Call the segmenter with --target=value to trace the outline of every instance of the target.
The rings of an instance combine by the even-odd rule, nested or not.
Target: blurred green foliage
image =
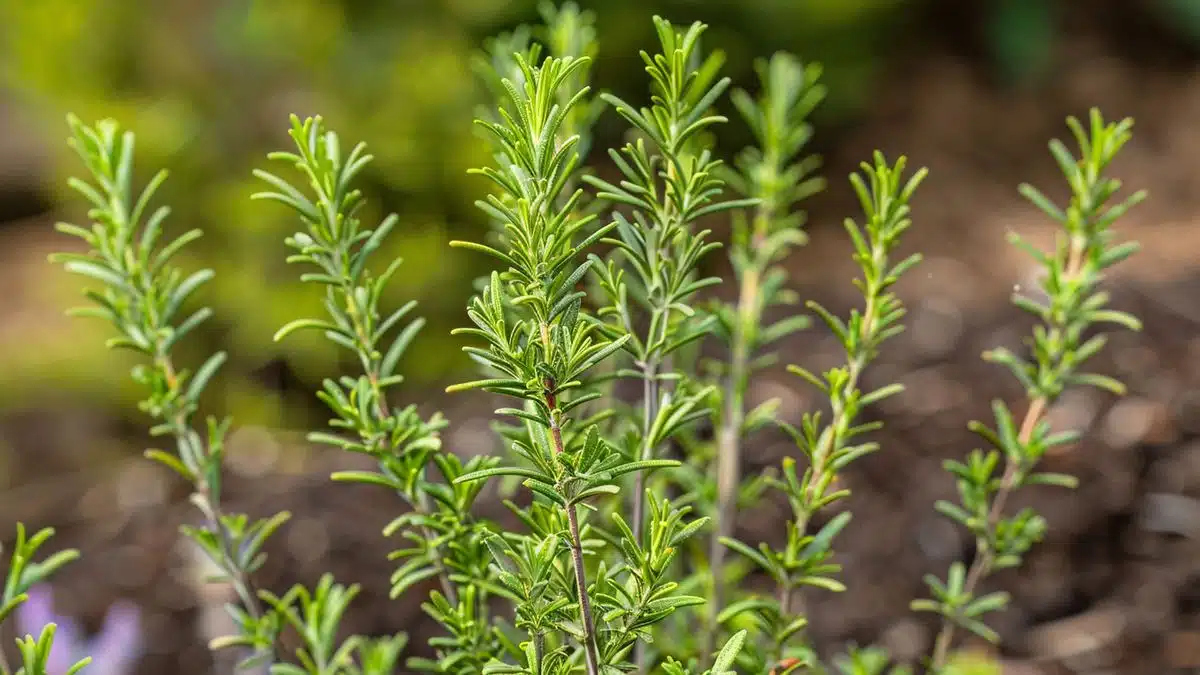
[[[63,188],[65,175],[76,169],[62,142],[64,113],[72,111],[85,120],[113,117],[138,133],[137,165],[145,175],[161,166],[172,171],[160,199],[173,207],[172,228],[202,227],[206,234],[185,266],[213,266],[218,275],[202,300],[215,308],[218,319],[206,338],[228,349],[233,359],[227,371],[224,406],[237,407],[242,422],[279,423],[280,406],[248,373],[279,355],[305,380],[329,372],[335,355],[319,338],[289,342],[283,355],[271,340],[273,329],[291,317],[318,309],[319,293],[295,283],[281,264],[284,234],[294,227],[284,214],[247,199],[255,187],[251,172],[265,152],[283,142],[288,113],[319,114],[357,139],[369,141],[376,158],[364,180],[376,209],[400,213],[403,234],[385,254],[405,257],[405,275],[389,288],[395,298],[418,297],[431,322],[405,370],[425,384],[465,365],[446,329],[459,323],[476,261],[447,247],[451,233],[485,227],[471,205],[485,187],[466,170],[487,163],[486,150],[471,121],[481,94],[470,63],[487,37],[537,18],[532,0],[218,0],[6,0],[0,3],[0,80],[23,119],[55,154],[45,188],[52,202],[74,216],[83,208]],[[859,105],[876,58],[869,45],[902,0],[777,0],[686,2],[607,0],[596,4],[602,41],[596,75],[601,87],[619,92],[643,87],[638,50],[652,43],[651,12],[712,23],[713,43],[728,52],[731,71],[748,71],[751,60],[770,48],[788,48],[824,61],[843,113]],[[80,337],[67,350],[41,362],[59,386],[85,385],[123,364]],[[607,146],[620,142],[620,121],[611,115],[596,141]],[[1,371],[37,381],[36,372],[15,366]]]
[[[137,164],[145,175],[162,166],[172,173],[160,197],[174,209],[170,227],[206,230],[186,267],[213,266],[218,275],[203,299],[217,311],[204,351],[219,344],[230,352],[223,406],[238,408],[241,422],[281,423],[282,406],[249,373],[280,356],[306,381],[330,371],[336,354],[318,338],[291,340],[284,348],[270,342],[274,328],[293,316],[318,311],[318,291],[295,284],[282,264],[283,236],[293,225],[285,214],[247,199],[255,187],[251,173],[266,151],[285,142],[288,113],[319,114],[355,140],[368,141],[376,157],[363,181],[378,213],[398,212],[402,234],[385,254],[405,257],[405,276],[389,287],[393,298],[418,297],[430,322],[405,369],[418,384],[429,384],[466,365],[447,330],[460,322],[477,261],[446,246],[452,235],[485,227],[472,204],[485,186],[466,169],[487,163],[486,149],[471,121],[482,93],[470,64],[487,37],[537,19],[536,0],[0,0],[0,85],[25,126],[54,154],[44,187],[51,202],[74,217],[83,209],[67,193],[63,179],[77,168],[62,142],[68,110],[88,121],[111,116],[138,133]],[[638,50],[653,44],[652,12],[677,21],[703,20],[712,27],[705,39],[728,55],[725,71],[739,84],[750,84],[752,60],[781,48],[822,64],[831,95],[822,109],[824,120],[845,120],[867,109],[873,79],[893,52],[920,43],[920,32],[908,24],[930,0],[594,0],[580,3],[597,13],[601,44],[594,75],[599,87],[623,96],[639,94],[644,80]],[[99,348],[99,340],[65,338],[31,361],[28,353],[6,348],[0,358],[0,392],[12,391],[12,378],[70,388],[116,379],[111,371],[128,367]],[[1033,71],[1047,58],[1052,0],[998,0],[980,5],[994,8],[993,54],[1004,73]],[[597,148],[621,144],[624,122],[609,112],[596,128]],[[1160,0],[1156,6],[1178,17],[1194,11],[1194,1]],[[726,148],[741,147],[746,134],[731,124]],[[131,405],[132,391],[103,394]],[[77,289],[65,288],[57,296],[65,306]]]
[[[1080,11],[1081,6],[1068,0],[988,0],[979,4],[983,12],[981,19],[987,49],[993,69],[1000,80],[1010,86],[1042,82],[1052,64],[1054,47],[1060,35],[1061,21],[1066,11]],[[1195,0],[1148,0],[1142,3],[1129,3],[1125,10],[1149,19],[1170,35],[1195,51],[1200,48],[1200,3]]]

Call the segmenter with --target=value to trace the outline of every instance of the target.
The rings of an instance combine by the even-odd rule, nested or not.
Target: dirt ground
[[[902,659],[928,650],[933,626],[906,611],[924,572],[943,573],[951,561],[971,554],[969,541],[932,511],[933,500],[953,496],[953,485],[939,463],[979,445],[965,422],[988,417],[989,400],[1000,396],[1020,410],[1020,394],[1003,371],[978,359],[986,347],[1018,344],[1030,322],[1007,304],[1010,292],[1032,282],[1030,262],[1003,242],[1010,229],[1044,244],[1052,234],[1038,213],[1018,198],[1015,185],[1025,180],[1063,196],[1045,141],[1067,133],[1062,118],[1098,104],[1108,117],[1135,116],[1135,139],[1113,169],[1131,189],[1148,188],[1152,198],[1122,222],[1121,234],[1142,241],[1145,250],[1112,275],[1114,304],[1143,318],[1142,334],[1116,333],[1096,368],[1126,380],[1130,392],[1123,400],[1091,392],[1071,393],[1053,409],[1052,420],[1088,430],[1085,440],[1047,462],[1082,479],[1079,491],[1038,490],[1016,501],[1037,506],[1049,520],[1050,534],[1021,571],[998,575],[988,587],[1012,592],[1013,607],[995,619],[1006,644],[1002,654],[1012,675],[1071,673],[1141,675],[1200,672],[1200,308],[1200,221],[1200,200],[1193,169],[1200,147],[1200,73],[1166,48],[1122,54],[1099,31],[1064,43],[1052,87],[1002,92],[948,44],[942,57],[899,66],[869,123],[840,141],[827,163],[832,188],[812,203],[812,243],[795,256],[794,277],[801,293],[840,309],[853,300],[848,245],[836,224],[856,211],[843,177],[876,147],[932,171],[914,206],[915,225],[906,245],[927,257],[898,290],[910,306],[910,330],[892,342],[866,384],[903,381],[908,391],[873,412],[886,426],[877,436],[884,450],[854,466],[847,475],[855,521],[840,539],[848,593],[811,598],[813,635],[823,647],[880,641]],[[14,467],[27,487],[0,495],[0,511],[28,521],[58,525],[65,543],[84,547],[87,559],[61,577],[66,610],[95,622],[114,597],[133,595],[147,612],[150,650],[138,673],[201,673],[209,661],[201,637],[220,628],[219,599],[199,596],[174,530],[187,513],[178,485],[143,462],[115,468],[101,480],[74,458],[91,439],[128,437],[130,431],[92,411],[56,410],[11,415],[0,424],[5,443],[41,463]],[[348,627],[371,632],[418,624],[419,608],[386,600],[389,544],[377,535],[396,505],[376,490],[329,485],[325,457],[298,462],[281,449],[297,440],[246,428],[234,439],[238,475],[228,489],[239,507],[254,513],[287,507],[295,516],[263,575],[265,584],[313,580],[325,569],[365,587]],[[834,344],[812,329],[787,346],[785,361],[819,364],[833,356]],[[785,397],[784,414],[796,418],[813,400],[792,378],[765,381],[755,395]],[[747,471],[774,465],[791,449],[782,438],[758,438]],[[455,420],[469,420],[450,437],[452,447],[485,430],[486,405],[448,413]],[[747,513],[739,533],[745,540],[777,536],[751,525],[777,520]],[[3,247],[4,256],[20,249],[42,261],[38,247]],[[424,628],[409,631],[420,643]]]

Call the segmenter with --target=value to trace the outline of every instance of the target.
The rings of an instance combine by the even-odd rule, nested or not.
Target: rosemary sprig
[[[1000,638],[983,620],[986,614],[1005,608],[1009,598],[1003,591],[976,596],[978,585],[994,571],[1019,565],[1025,553],[1045,535],[1046,520],[1028,507],[1009,517],[1004,512],[1012,493],[1023,487],[1041,484],[1072,488],[1077,482],[1073,476],[1035,471],[1046,453],[1080,438],[1077,430],[1052,430],[1045,418],[1048,408],[1070,386],[1095,386],[1120,395],[1125,387],[1112,377],[1079,370],[1107,344],[1104,334],[1088,334],[1094,326],[1113,324],[1137,331],[1141,323],[1131,314],[1108,308],[1109,295],[1098,289],[1107,269],[1135,253],[1137,242],[1115,244],[1111,225],[1146,196],[1143,190],[1113,205],[1122,183],[1105,175],[1107,168],[1131,136],[1132,120],[1106,123],[1098,110],[1092,109],[1087,130],[1075,117],[1066,121],[1080,149],[1078,158],[1058,139],[1051,142],[1049,147],[1072,192],[1066,208],[1057,206],[1031,185],[1021,185],[1020,192],[1062,228],[1054,250],[1040,251],[1014,233],[1009,240],[1030,254],[1042,269],[1040,299],[1014,293],[1013,304],[1040,320],[1027,342],[1032,354],[1023,358],[1002,347],[983,354],[986,360],[1006,366],[1026,391],[1026,411],[1019,422],[1003,401],[993,401],[994,427],[973,421],[970,425],[993,449],[972,451],[964,462],[948,460],[945,467],[956,479],[961,504],[939,501],[937,510],[966,528],[975,537],[976,551],[970,565],[952,564],[945,582],[930,574],[925,578],[933,597],[912,602],[913,610],[938,613],[943,619],[930,660],[930,670],[938,674],[945,669],[956,628],[962,627],[992,642]]]

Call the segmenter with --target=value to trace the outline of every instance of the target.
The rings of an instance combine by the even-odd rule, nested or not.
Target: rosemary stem
[[[653,448],[651,444],[650,434],[654,421],[658,414],[659,397],[658,366],[656,361],[648,360],[643,369],[643,440],[640,450],[639,460],[648,460],[653,458]],[[644,527],[645,493],[645,472],[636,472],[632,511],[632,526],[635,538],[640,543]]]
[[[197,505],[208,521],[217,537],[222,566],[234,591],[246,612],[255,621],[261,620],[263,612],[257,593],[248,573],[237,561],[233,545],[224,524],[225,515],[220,502],[220,496],[208,479],[201,476],[196,484],[194,493],[197,498]],[[172,417],[174,435],[181,446],[188,443],[203,444],[198,435],[189,425],[186,411],[180,409],[175,411]],[[156,364],[163,374],[169,388],[173,389],[179,386],[179,379],[171,357],[160,342]],[[274,645],[268,648],[270,657],[268,663],[275,661]]]
[[[745,398],[749,375],[749,327],[757,321],[761,271],[757,266],[751,266],[742,279],[737,311],[738,323],[734,330],[729,377],[726,383],[725,408],[718,436],[717,461],[717,480],[718,500],[714,530],[710,542],[710,568],[713,578],[712,593],[704,653],[706,659],[715,647],[719,630],[716,619],[724,607],[724,589],[723,577],[726,549],[720,540],[734,535],[737,515],[737,494],[741,481],[741,431],[745,416]]]
[[[588,595],[578,520],[575,505],[568,506],[567,514],[570,531],[572,554],[576,584],[578,591],[585,636],[585,656],[588,675],[599,675],[599,666],[598,651],[590,600]]]
[[[600,671],[594,620],[587,585],[580,530],[576,505],[569,502],[566,507],[566,514],[568,520],[572,561],[579,602],[581,621],[584,633],[584,648],[587,671],[588,675],[599,675]],[[546,403],[551,412],[550,416],[551,422],[550,431],[555,455],[565,452],[560,419],[561,415],[555,390],[555,384],[551,379],[546,382]]]
[[[358,308],[352,286],[347,282],[342,284],[342,291],[345,296],[358,341],[357,349],[363,357],[364,369],[373,390],[380,419],[389,419],[393,417],[386,393],[380,385],[382,377],[380,359],[369,356],[375,351],[368,337],[369,331],[363,320],[363,314],[366,308]],[[434,543],[435,537],[432,531],[424,524],[417,528],[433,550],[432,561],[445,597],[453,607],[458,605],[458,594],[444,563],[440,546]],[[422,490],[418,490],[415,499],[407,495],[401,495],[417,513],[426,517],[432,513],[427,494]],[[347,262],[343,261],[343,279],[351,279],[350,269]],[[378,441],[380,445],[387,443],[387,436],[381,435]]]
[[[1007,500],[1016,486],[1016,479],[1020,466],[1017,461],[1009,459],[987,517],[987,529],[991,531],[1002,516]],[[963,591],[964,597],[971,597],[977,586],[991,570],[994,561],[992,549],[982,537],[977,540],[977,552],[964,580]],[[948,619],[944,619],[935,641],[931,664],[931,672],[938,673],[944,668],[956,627],[956,623]],[[1037,397],[1032,400],[1020,429],[1018,438],[1021,443],[1028,443],[1048,404],[1047,398]]]
[[[792,605],[795,594],[795,588],[788,584],[781,584],[779,591],[780,593],[780,608],[781,614],[785,617],[790,617],[793,613],[793,609]],[[784,645],[781,641],[777,646],[775,657],[776,662],[783,662]]]
[[[1020,459],[1009,456],[995,496],[987,514],[986,531],[991,532],[1001,518],[1010,495],[1015,488],[1021,467]],[[978,537],[976,544],[976,555],[966,575],[962,591],[965,597],[971,597],[979,584],[990,572],[994,562],[992,549],[985,537]],[[1044,394],[1032,398],[1018,433],[1018,441],[1022,446],[1029,443],[1038,424],[1043,417],[1051,401]],[[944,668],[954,636],[957,623],[945,617],[935,641],[931,661],[931,672],[938,673]],[[1085,238],[1075,237],[1070,240],[1064,283],[1073,283],[1080,274],[1088,244]]]

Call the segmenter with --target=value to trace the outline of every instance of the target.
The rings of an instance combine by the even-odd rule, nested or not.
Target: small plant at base
[[[61,550],[38,563],[34,560],[43,544],[55,534],[52,528],[44,528],[28,538],[24,524],[18,523],[10,563],[5,575],[3,590],[0,596],[0,625],[15,612],[19,615],[26,610],[30,591],[35,592],[38,585],[43,584],[61,568],[79,558],[79,552],[74,549]],[[59,626],[51,621],[47,621],[38,626],[31,625],[22,627],[39,630],[37,635],[28,634],[16,640],[22,665],[15,671],[16,675],[72,675],[90,663],[92,657],[84,656],[74,663],[67,660],[62,649],[54,651],[54,639]],[[0,649],[0,675],[14,675],[2,649]]]
[[[903,306],[890,289],[904,272],[921,260],[916,254],[894,263],[889,258],[910,223],[908,202],[927,172],[922,169],[903,182],[905,158],[891,165],[877,152],[874,165],[862,164],[863,174],[850,176],[867,220],[860,226],[850,219],[844,221],[863,277],[854,281],[866,300],[863,310],[853,310],[847,321],[839,318],[812,301],[807,306],[823,319],[844,347],[847,365],[828,370],[819,377],[798,366],[789,368],[817,388],[830,400],[829,422],[822,423],[821,413],[806,413],[798,430],[786,425],[809,464],[800,474],[792,457],[785,459],[779,488],[787,497],[794,516],[787,526],[787,542],[784,550],[776,550],[764,543],[755,549],[731,537],[721,541],[759,566],[778,584],[777,599],[749,598],[722,609],[718,622],[750,621],[766,644],[744,651],[743,662],[751,671],[784,673],[815,665],[815,655],[809,644],[789,645],[809,621],[795,601],[803,586],[814,586],[837,592],[845,586],[832,576],[841,569],[831,561],[833,540],[851,519],[848,511],[832,517],[815,533],[808,532],[815,515],[850,494],[836,484],[838,472],[856,459],[878,449],[875,443],[856,440],[863,434],[880,428],[878,423],[859,424],[856,419],[863,408],[901,391],[900,385],[890,385],[866,393],[860,390],[859,380],[865,367],[875,358],[882,343],[902,330]]]
[[[87,639],[76,619],[56,613],[53,588],[44,581],[27,589],[28,600],[17,609],[16,616],[19,634],[33,635],[49,624],[56,624],[55,645],[50,651],[48,663],[48,675],[63,675],[75,660],[86,657],[91,659],[87,669],[88,675],[130,675],[144,649],[140,609],[128,600],[119,600],[107,609],[100,632]]]
[[[1028,360],[1002,348],[986,352],[984,359],[1006,366],[1024,388],[1028,400],[1025,414],[1019,422],[1003,401],[993,401],[994,428],[974,421],[971,426],[993,449],[970,452],[965,462],[948,460],[945,467],[956,479],[961,504],[939,501],[937,510],[965,527],[975,538],[976,552],[969,567],[955,562],[944,581],[932,575],[925,577],[933,598],[914,601],[913,610],[940,614],[943,618],[929,666],[934,673],[941,673],[946,667],[955,629],[960,626],[992,642],[1000,638],[984,621],[986,614],[1005,608],[1009,598],[1003,591],[977,596],[978,585],[994,571],[1020,565],[1027,550],[1044,536],[1047,522],[1029,507],[1007,517],[1004,509],[1014,491],[1026,486],[1045,485],[1073,488],[1077,480],[1072,476],[1035,470],[1046,453],[1079,439],[1077,430],[1053,430],[1045,417],[1050,407],[1069,386],[1092,385],[1120,395],[1124,385],[1107,376],[1079,371],[1107,343],[1104,334],[1086,335],[1094,325],[1115,324],[1136,331],[1141,325],[1134,316],[1107,307],[1109,296],[1098,288],[1106,270],[1136,252],[1137,242],[1113,244],[1112,224],[1146,195],[1141,190],[1118,204],[1110,204],[1122,183],[1105,175],[1106,169],[1131,136],[1132,120],[1106,124],[1098,110],[1092,109],[1087,130],[1076,118],[1067,119],[1081,156],[1075,157],[1060,140],[1051,141],[1050,149],[1072,192],[1067,208],[1059,208],[1034,187],[1022,184],[1020,192],[1062,228],[1054,251],[1042,252],[1013,233],[1010,241],[1030,254],[1042,269],[1040,300],[1014,293],[1013,304],[1042,321],[1027,341],[1033,355]]]

